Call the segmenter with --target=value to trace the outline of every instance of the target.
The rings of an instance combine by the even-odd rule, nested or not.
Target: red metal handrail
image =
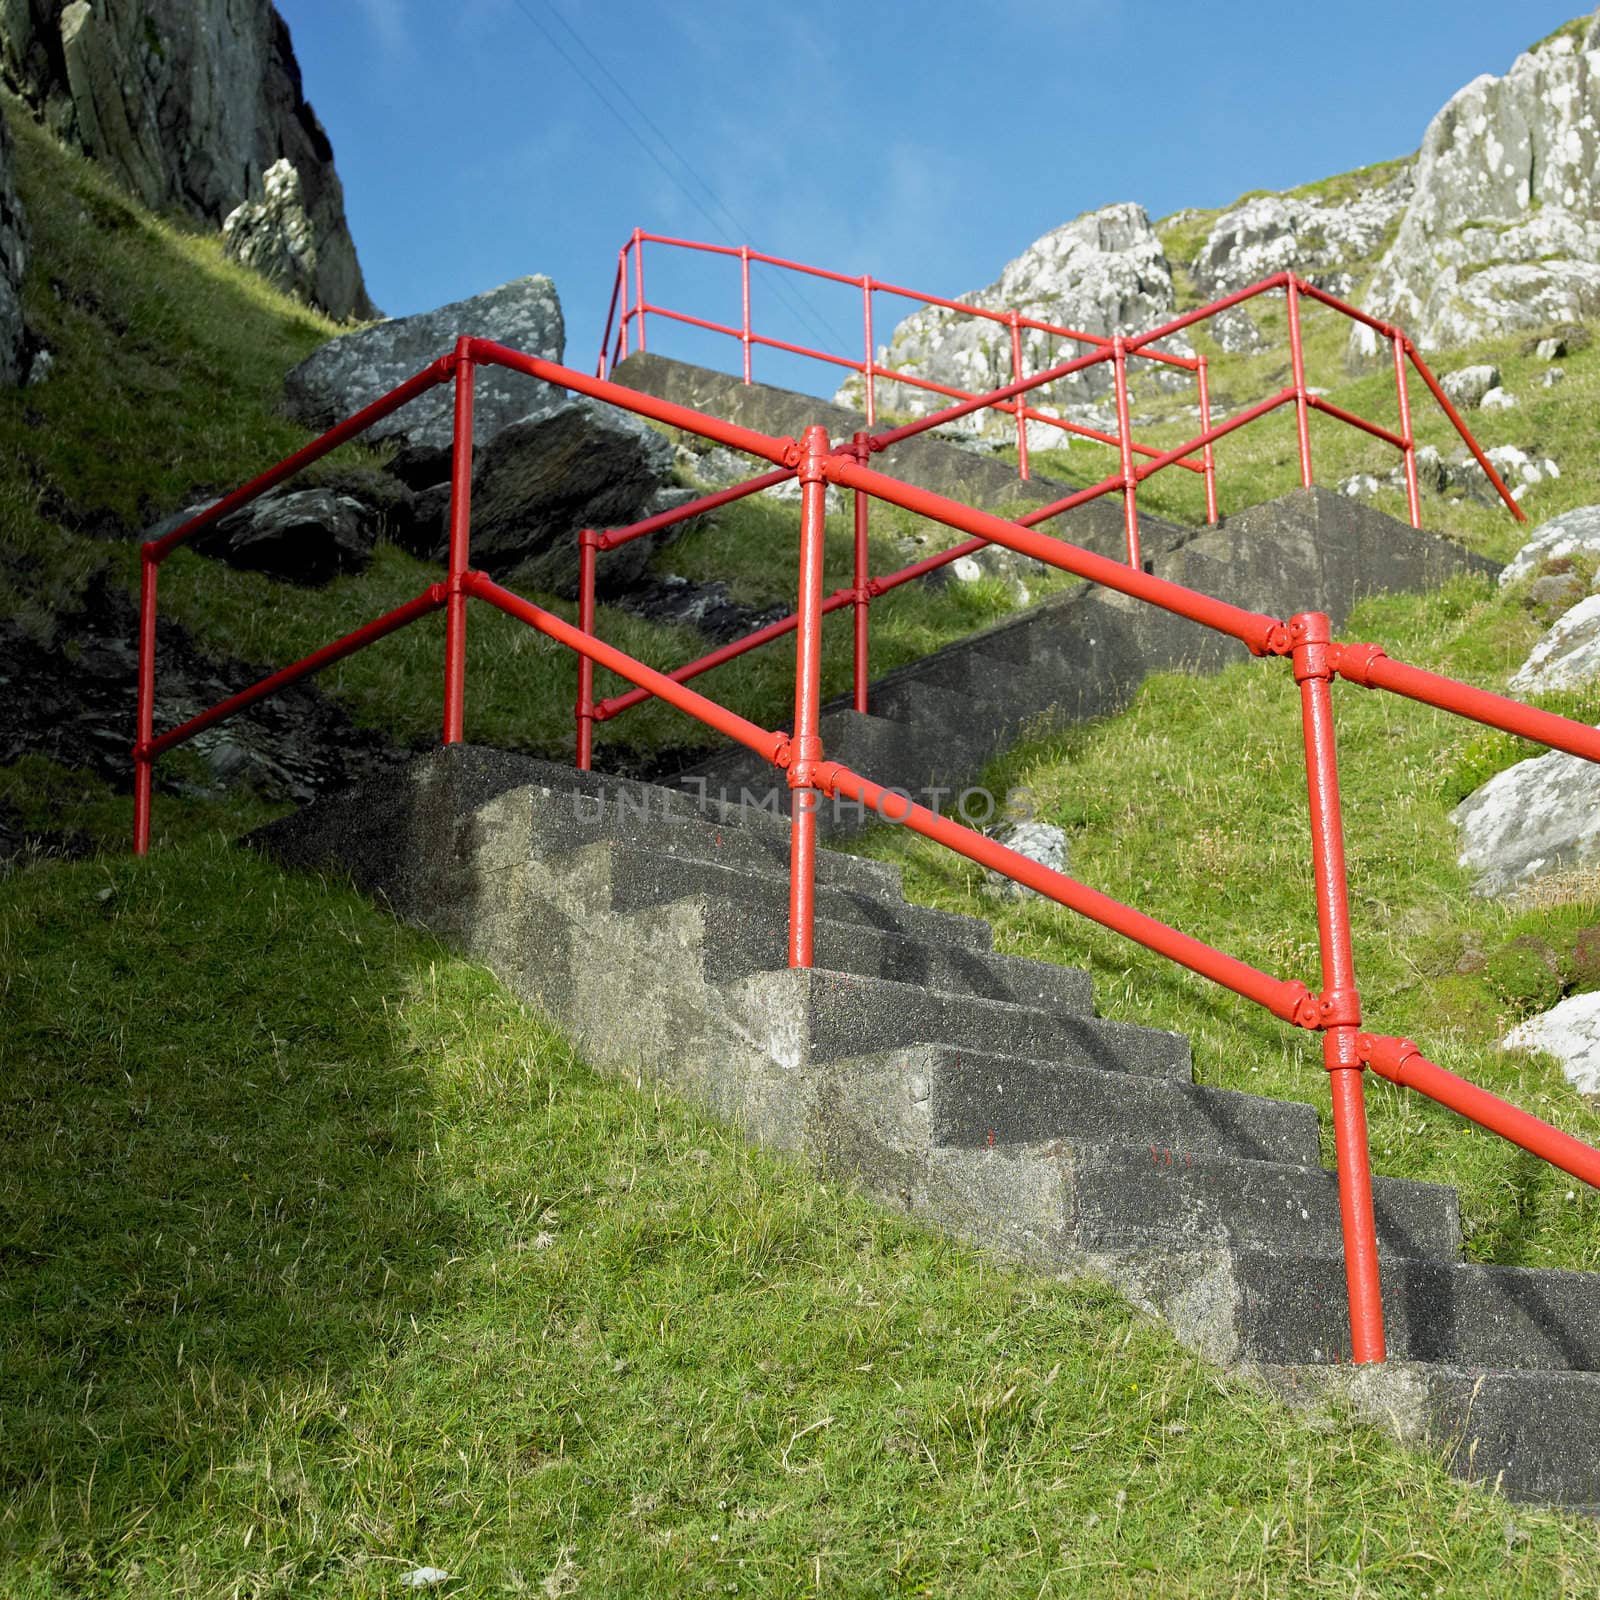
[[[1293,1026],[1321,1033],[1331,1092],[1354,1360],[1382,1361],[1385,1350],[1362,1079],[1365,1068],[1418,1091],[1599,1188],[1600,1153],[1427,1060],[1410,1041],[1365,1030],[1353,963],[1333,716],[1334,679],[1386,690],[1600,762],[1600,731],[1390,659],[1378,645],[1335,642],[1324,614],[1304,611],[1285,621],[1235,606],[1041,533],[1028,526],[1050,508],[1014,523],[905,483],[865,465],[877,440],[866,434],[837,446],[815,425],[801,439],[775,438],[480,339],[462,337],[451,354],[142,552],[138,732],[135,747],[135,853],[149,849],[153,764],[160,754],[299,679],[440,608],[446,610],[444,744],[463,740],[466,600],[480,599],[574,652],[590,674],[597,664],[741,743],[784,772],[791,794],[789,961],[807,967],[814,956],[816,805],[823,795],[850,799],[1038,892],[1249,1000]],[[829,484],[894,504],[970,535],[968,547],[996,543],[1234,638],[1256,655],[1288,658],[1300,688],[1322,989],[1272,976],[915,803],[826,757],[819,731],[823,616],[860,595],[865,532],[857,520],[857,589],[823,597],[824,498]],[[777,470],[721,494],[721,504],[792,475],[801,480],[801,553],[796,613],[772,631],[797,634],[794,733],[765,729],[685,685],[686,670],[661,673],[594,636],[592,599],[576,627],[469,568],[474,372],[477,365],[501,365],[769,460]],[[186,540],[426,390],[453,377],[455,387],[448,576],[407,603],[159,735],[153,733],[158,568]],[[590,567],[605,539],[620,543],[654,529],[641,525],[606,536],[588,532],[581,547]],[[1307,398],[1298,380],[1294,397],[1303,417]]]
[[[1313,485],[1309,415],[1314,410],[1396,448],[1402,457],[1411,525],[1421,527],[1414,437],[1405,369],[1407,361],[1418,372],[1514,518],[1527,520],[1498,473],[1404,333],[1286,270],[1135,336],[1102,336],[885,282],[867,275],[853,276],[748,249],[670,237],[636,228],[619,254],[616,284],[601,343],[597,372],[628,355],[631,327],[644,350],[646,318],[653,315],[737,339],[743,347],[743,382],[752,382],[751,347],[766,346],[857,372],[864,380],[867,428],[876,427],[876,380],[881,379],[958,399],[959,403],[878,437],[888,444],[989,408],[1015,417],[1019,475],[1029,478],[1027,422],[1034,422],[1119,450],[1120,470],[1062,507],[1110,492],[1122,492],[1130,562],[1138,562],[1138,520],[1135,504],[1138,485],[1155,472],[1174,465],[1204,476],[1208,522],[1216,523],[1218,507],[1212,443],[1224,435],[1211,427],[1208,359],[1160,350],[1157,344],[1265,293],[1285,293],[1293,380],[1283,396],[1249,409],[1248,421],[1293,400],[1302,486]],[[872,339],[874,293],[886,293],[965,316],[1010,327],[1014,382],[977,397],[911,372],[878,365]],[[1391,342],[1399,426],[1392,429],[1328,402],[1308,388],[1300,316],[1303,296],[1361,324]],[[751,328],[749,267],[752,260],[795,274],[862,289],[864,349],[860,358],[756,334]],[[1020,398],[1039,383],[1024,383],[1020,331],[1024,328],[1090,346],[1087,356],[1051,369],[1054,379],[1108,360],[1112,363],[1118,426],[1116,436],[1039,410]],[[643,289],[643,254],[646,243],[693,253],[736,258],[741,262],[742,324],[738,328],[647,301]],[[1126,362],[1137,357],[1196,372],[1201,433],[1180,447],[1163,451],[1132,439]],[[632,259],[635,295],[628,301],[628,260]]]

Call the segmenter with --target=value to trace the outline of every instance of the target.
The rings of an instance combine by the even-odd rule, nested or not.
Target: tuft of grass
[[[0,1116],[9,1156],[0,1174],[0,1553],[7,1592],[25,1598],[398,1593],[401,1574],[425,1564],[453,1574],[447,1594],[1157,1593],[1586,1594],[1600,1582],[1600,1549],[1590,1522],[1504,1504],[1337,1410],[1298,1412],[1182,1353],[1165,1330],[1093,1283],[1062,1284],[1011,1270],[889,1215],[649,1088],[598,1077],[486,975],[327,880],[281,873],[252,854],[200,833],[147,859],[39,864],[0,884]]]

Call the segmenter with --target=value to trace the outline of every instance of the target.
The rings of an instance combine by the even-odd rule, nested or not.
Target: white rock
[[[1487,364],[1476,364],[1445,374],[1440,378],[1440,386],[1455,404],[1461,409],[1474,409],[1483,404],[1487,394],[1500,391],[1501,375],[1498,368]]]
[[[991,831],[990,836],[1001,844],[1033,861],[1059,872],[1066,873],[1068,857],[1067,836],[1061,828],[1047,823],[1025,821],[1001,826]],[[1037,892],[992,869],[985,869],[987,891],[1004,899],[1042,898]]]
[[[1558,366],[1553,366],[1543,375],[1542,385],[1547,388],[1553,387],[1565,379],[1566,375],[1565,370]]]
[[[1566,1078],[1581,1094],[1600,1094],[1600,993],[1591,992],[1572,996],[1561,1001],[1549,1011],[1519,1024],[1502,1040],[1502,1047],[1509,1050],[1541,1051],[1556,1057]]]
[[[1600,676],[1600,594],[1592,594],[1564,613],[1554,624],[1509,682],[1513,690],[1525,693],[1580,688]]]
[[[1479,407],[1484,410],[1503,410],[1515,407],[1519,402],[1514,394],[1500,387],[1495,387],[1484,393]]]
[[[1535,349],[1535,353],[1539,359],[1549,362],[1555,361],[1566,355],[1566,341],[1560,338],[1553,337],[1538,341]]]
[[[1379,481],[1374,475],[1367,473],[1358,473],[1344,480],[1339,487],[1341,493],[1354,498],[1369,498],[1376,495],[1381,487]]]
[[[415,1588],[424,1588],[444,1583],[450,1580],[451,1574],[443,1570],[429,1566],[422,1566],[403,1574],[399,1580],[402,1587]]]
[[[1600,18],[1597,14],[1579,42],[1565,35],[1519,57],[1503,78],[1483,74],[1452,97],[1427,128],[1416,163],[1414,192],[1395,239],[1368,283],[1363,309],[1402,326],[1425,348],[1440,348],[1516,328],[1539,328],[1600,313]]]
[[[1600,854],[1600,766],[1559,751],[1520,762],[1494,776],[1450,813],[1461,832],[1460,866],[1477,874],[1476,892],[1498,896],[1527,883],[1544,871],[1585,863]]]
[[[1504,587],[1533,576],[1545,563],[1565,557],[1582,554],[1600,557],[1600,505],[1568,511],[1540,525],[1527,542],[1500,573],[1499,584]],[[1489,455],[1492,460],[1498,452],[1490,450]]]

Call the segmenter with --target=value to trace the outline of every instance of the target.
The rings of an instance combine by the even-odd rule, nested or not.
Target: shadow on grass
[[[288,877],[253,854],[213,840],[151,856],[41,866],[0,885],[0,1132],[7,1154],[0,1172],[0,1552],[56,1551],[59,1562],[96,1565],[142,1510],[201,1494],[218,1473],[251,1471],[249,1429],[292,1390],[306,1438],[336,1428],[344,1377],[384,1352],[433,1302],[446,1260],[464,1244],[468,1226],[432,1184],[433,1116],[427,1029],[413,1030],[407,996],[426,1014],[435,945],[378,914],[351,892],[309,877]]]

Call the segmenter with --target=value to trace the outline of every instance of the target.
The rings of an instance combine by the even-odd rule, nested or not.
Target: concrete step
[[[819,916],[814,927],[814,963],[824,969],[1060,1012],[1092,1015],[1092,986],[1087,974],[1077,969],[915,937],[882,927]],[[710,982],[727,983],[760,972],[787,967],[788,912],[769,903],[707,895],[705,901],[704,974]]]
[[[1392,1360],[1382,1366],[1261,1368],[1273,1387],[1299,1405],[1346,1402],[1360,1415],[1396,1430],[1406,1442],[1442,1450],[1456,1475],[1491,1486],[1514,1501],[1553,1504],[1593,1516],[1600,1513],[1600,1373],[1582,1372],[1485,1370],[1452,1365]]]
[[[1600,1365],[1600,1274],[1416,1259],[1386,1259],[1380,1272],[1388,1352],[1394,1359],[1493,1369],[1594,1372]],[[1235,1358],[1275,1365],[1349,1361],[1347,1297],[1343,1252],[1239,1249],[1199,1270],[1174,1298],[1207,1307],[1218,1322],[1214,1334]]]
[[[772,913],[788,914],[789,877],[718,862],[666,854],[636,845],[601,839],[589,847],[610,852],[612,908],[622,913],[700,895],[751,906],[764,905]],[[864,925],[926,942],[979,953],[992,951],[993,928],[987,922],[833,884],[818,883],[815,895],[816,914],[837,922]]]
[[[923,1046],[862,1061],[862,1073],[883,1073],[896,1081],[907,1100],[917,1097],[925,1103],[929,1120],[928,1137],[932,1145],[972,1149],[1062,1139],[1078,1144],[1126,1143],[1159,1152],[1164,1163],[1184,1165],[1197,1155],[1219,1154],[1312,1167],[1319,1163],[1318,1121],[1313,1106],[1167,1079],[1158,1079],[940,1046]]]
[[[709,816],[695,805],[691,794],[599,774],[577,774],[554,768],[548,781],[538,787],[530,810],[533,849],[546,858],[596,842],[616,842],[680,858],[772,874],[788,874],[791,827],[789,821],[770,810],[734,803]],[[817,883],[900,903],[900,866],[828,850],[818,850]],[[775,783],[781,783],[781,775],[771,768]],[[584,780],[580,788],[570,781],[574,777]]]
[[[830,1063],[916,1043],[934,1043],[1116,1071],[1190,1080],[1192,1072],[1188,1041],[1183,1036],[1123,1023],[929,989],[905,983],[813,968],[755,974],[722,987],[730,1014],[739,1018],[750,1039],[780,1062]]]

